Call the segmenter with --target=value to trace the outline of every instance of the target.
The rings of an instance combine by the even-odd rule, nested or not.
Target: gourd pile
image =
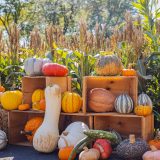
[[[65,92],[61,94],[61,88],[56,84],[48,86],[44,89],[36,89],[32,94],[32,106],[29,104],[23,104],[23,96],[22,92],[17,90],[13,91],[5,91],[4,87],[0,85],[0,102],[3,108],[7,110],[15,110],[17,109],[21,111],[31,110],[40,110],[45,112],[44,118],[40,117],[33,117],[27,121],[21,134],[25,134],[28,140],[33,143],[34,149],[40,152],[47,153],[53,152],[58,145],[59,151],[58,156],[60,160],[70,160],[75,159],[75,157],[79,155],[79,160],[91,160],[106,159],[110,157],[114,149],[118,156],[124,159],[133,159],[137,160],[143,158],[143,160],[148,160],[152,157],[158,160],[160,159],[160,151],[155,150],[160,148],[160,136],[158,133],[154,140],[150,141],[148,145],[143,139],[137,138],[133,135],[129,135],[129,139],[122,140],[121,135],[115,131],[91,130],[89,128],[85,123],[78,121],[74,122],[67,126],[65,130],[59,136],[59,126],[58,128],[60,114],[61,112],[72,113],[80,112],[82,107],[82,98],[79,94],[72,92]],[[134,104],[133,100],[129,94],[124,93],[117,96],[110,91],[103,88],[92,88],[88,94],[88,107],[90,111],[99,113],[110,112],[117,112],[121,114],[129,114],[134,112],[136,115],[145,116],[152,114],[152,102],[148,95],[143,93],[138,96],[138,104]],[[24,63],[24,68],[27,76],[51,76],[60,77],[67,76],[69,72],[67,67],[56,63],[52,63],[50,59],[28,58]],[[102,76],[114,76],[118,75],[127,76],[138,76],[135,70],[130,68],[124,70],[121,61],[116,55],[107,55],[105,56],[101,56],[98,60],[95,69],[97,75]],[[0,132],[0,149],[4,148],[7,141],[6,136],[1,130]],[[149,145],[151,145],[152,151],[149,151]],[[8,101],[8,99],[12,99],[12,101]]]

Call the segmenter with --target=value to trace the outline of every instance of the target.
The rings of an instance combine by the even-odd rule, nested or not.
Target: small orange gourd
[[[154,139],[149,141],[149,145],[152,146],[156,147],[159,151],[160,149],[160,131],[158,131],[157,130],[156,135]]]
[[[129,64],[128,69],[122,69],[122,76],[136,76],[137,74],[137,72],[133,69],[132,68],[132,64]]]
[[[30,105],[28,104],[21,104],[18,106],[18,110],[22,111],[29,110],[30,109]]]
[[[5,92],[5,88],[4,87],[0,85],[0,92]]]
[[[69,157],[74,147],[75,146],[71,146],[69,147],[65,147],[60,149],[58,154],[59,160],[68,160]],[[72,160],[74,160],[76,156],[76,154],[74,154],[74,157],[73,155]]]
[[[46,107],[46,104],[45,99],[41,99],[43,100],[40,100],[39,104],[40,106],[40,110],[41,110],[45,111]]]
[[[146,116],[151,114],[152,112],[152,107],[150,106],[144,106],[140,105],[136,107],[135,108],[134,113],[135,111],[136,115],[141,116]]]
[[[27,122],[24,129],[23,133],[27,136],[27,138],[31,143],[33,139],[33,137],[36,131],[41,125],[43,121],[43,118],[41,117],[35,117],[33,118],[28,121]]]

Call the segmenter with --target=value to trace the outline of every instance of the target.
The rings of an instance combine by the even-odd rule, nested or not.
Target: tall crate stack
[[[112,92],[115,96],[119,96],[121,94],[128,94],[132,99],[134,104],[134,108],[137,104],[138,92],[138,78],[135,76],[105,76],[87,76],[89,77],[84,77],[83,82],[83,112],[88,115],[92,115],[94,117],[93,120],[93,127],[94,129],[103,130],[108,130],[113,129],[119,132],[123,137],[128,137],[130,133],[131,134],[135,134],[137,138],[138,137],[141,137],[146,140],[148,140],[152,138],[154,129],[154,116],[150,115],[146,117],[140,116],[138,116],[132,113],[130,114],[121,114],[116,112],[94,113],[88,108],[88,93],[89,93],[91,89],[98,88],[103,88]]]
[[[29,146],[33,144],[28,143],[26,137],[20,133],[23,130],[26,123],[30,118],[38,116],[43,117],[44,117],[44,111],[38,111],[32,110],[24,111],[14,110],[8,112],[8,136],[9,142],[10,144],[25,145]],[[26,76],[22,78],[22,85],[23,99],[23,103],[28,103],[31,107],[32,105],[32,96],[33,92],[37,89],[45,89],[45,87],[54,84],[58,84],[61,88],[62,93],[66,91],[71,91],[71,77],[46,77],[42,76],[32,77]],[[60,119],[59,122],[59,129],[60,133],[71,123],[75,121],[82,121],[87,124],[90,128],[93,128],[93,120],[92,116],[88,115],[84,115],[83,113],[76,113],[72,114],[66,113],[61,113]]]

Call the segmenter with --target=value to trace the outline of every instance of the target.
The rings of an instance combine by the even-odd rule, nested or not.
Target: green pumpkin
[[[114,55],[108,55],[102,56],[98,59],[95,70],[97,74],[97,75],[104,76],[110,76],[119,75],[121,72],[123,67],[121,61],[117,56],[113,54]]]

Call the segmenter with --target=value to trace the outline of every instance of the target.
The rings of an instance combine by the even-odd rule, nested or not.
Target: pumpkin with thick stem
[[[116,151],[117,155],[122,158],[128,160],[140,160],[144,153],[149,150],[149,144],[148,146],[147,142],[140,138],[135,138],[135,135],[130,135],[129,138],[124,140],[117,146]]]
[[[27,122],[25,126],[24,131],[21,131],[21,134],[25,134],[26,135],[28,140],[31,142],[32,142],[33,138],[34,135],[37,129],[39,128],[43,121],[43,118],[41,117],[34,117],[29,120]]]
[[[132,68],[132,64],[129,64],[128,69],[122,69],[122,76],[136,76],[137,74],[137,72]]]
[[[65,147],[60,149],[58,154],[59,160],[68,160],[69,156],[72,151],[74,147],[75,146],[71,146],[69,147]],[[76,154],[74,154],[72,158],[72,160],[74,160],[76,156]]]

